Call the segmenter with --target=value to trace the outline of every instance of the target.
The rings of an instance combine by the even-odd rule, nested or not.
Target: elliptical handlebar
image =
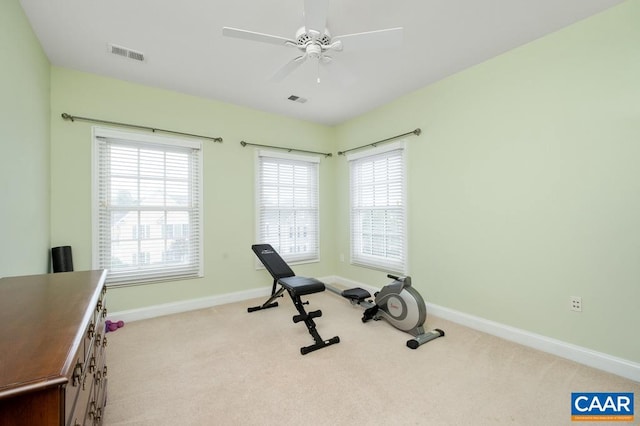
[[[409,276],[398,276],[391,274],[387,274],[387,277],[396,281],[401,285],[401,288],[407,287],[411,287],[411,277]]]
[[[402,275],[404,276],[399,276],[391,274],[387,274],[387,277],[394,280],[403,282],[406,281],[411,281],[411,277],[410,276]]]

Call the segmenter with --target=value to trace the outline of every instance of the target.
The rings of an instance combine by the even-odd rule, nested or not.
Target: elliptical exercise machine
[[[411,285],[411,280],[410,276],[400,277],[389,274],[387,277],[393,279],[392,283],[386,285],[379,291],[374,294],[374,301],[370,300],[371,295],[367,290],[357,287],[341,291],[329,285],[324,284],[327,289],[349,300],[352,305],[358,305],[365,308],[361,322],[384,319],[390,324],[400,330],[410,334],[415,337],[406,342],[407,347],[414,349],[432,340],[445,335],[444,331],[440,329],[435,329],[425,332],[423,326],[426,319],[426,306],[422,297]]]

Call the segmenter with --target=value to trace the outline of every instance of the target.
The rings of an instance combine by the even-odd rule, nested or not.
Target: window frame
[[[320,158],[316,156],[295,154],[287,153],[265,149],[255,149],[255,236],[257,243],[262,243],[271,244],[279,253],[282,258],[288,263],[293,265],[298,264],[315,263],[320,261]],[[293,256],[280,248],[278,243],[269,240],[262,235],[261,219],[262,215],[262,205],[261,201],[262,189],[262,171],[261,160],[262,157],[277,160],[291,161],[305,163],[314,165],[315,195],[315,248],[307,257]],[[262,267],[259,261],[256,264],[258,268]]]
[[[371,269],[400,274],[407,274],[408,268],[408,224],[407,215],[408,211],[407,198],[408,177],[407,172],[407,141],[401,140],[381,146],[369,149],[347,154],[349,173],[349,218],[350,264]],[[369,159],[373,161],[375,157],[382,156],[396,151],[400,153],[400,168],[402,175],[400,195],[402,199],[400,218],[402,226],[400,256],[398,261],[385,257],[357,252],[360,248],[355,239],[357,230],[354,229],[356,217],[354,203],[354,164],[362,163]],[[385,228],[384,237],[389,234]],[[378,209],[370,208],[372,212]],[[388,211],[390,207],[385,207]]]
[[[100,202],[100,164],[99,145],[102,139],[109,139],[137,146],[162,147],[162,146],[196,150],[195,165],[197,171],[194,181],[189,182],[193,185],[190,192],[194,197],[195,207],[185,207],[185,211],[192,210],[197,219],[197,228],[194,232],[197,242],[192,243],[198,257],[191,268],[177,268],[184,269],[183,273],[166,274],[176,269],[165,266],[147,274],[138,274],[134,273],[119,275],[116,281],[109,281],[110,271],[108,271],[106,283],[107,287],[116,287],[145,285],[161,282],[200,278],[204,277],[204,235],[203,180],[203,144],[201,140],[161,136],[117,129],[93,126],[92,131],[92,222],[92,268],[97,269],[109,269],[107,265],[102,265],[100,258],[101,243],[100,238],[100,215],[101,211]],[[140,251],[135,256],[148,256],[148,252]],[[161,230],[162,238],[166,240],[164,226]],[[142,212],[146,210],[140,209],[132,211]],[[164,212],[177,211],[168,209]]]

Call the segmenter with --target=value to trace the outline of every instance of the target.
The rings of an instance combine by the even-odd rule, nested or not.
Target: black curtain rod
[[[85,121],[98,123],[115,125],[146,130],[149,130],[153,132],[159,131],[161,132],[185,136],[207,139],[217,142],[222,143],[223,139],[220,137],[212,137],[199,135],[156,128],[150,127],[110,121],[96,119],[71,115],[66,113],[62,113],[61,115],[64,120],[69,120],[73,122],[77,120],[80,121]]]
[[[330,157],[333,155],[330,153],[324,153],[312,151],[303,150],[294,148],[290,148],[274,146],[257,144],[241,141],[240,144],[244,147],[248,145],[269,148],[285,150],[289,152],[293,151],[313,154],[323,155],[326,157]]]
[[[422,129],[418,128],[412,131],[385,139],[372,143],[338,152],[338,155],[343,155],[349,152],[371,146],[375,147],[376,146],[381,143],[387,142],[413,134],[417,136],[421,135],[421,130]]]

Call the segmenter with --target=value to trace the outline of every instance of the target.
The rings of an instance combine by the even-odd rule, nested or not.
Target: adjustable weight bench
[[[302,302],[300,297],[306,295],[324,291],[326,286],[317,279],[296,276],[289,266],[270,244],[257,244],[251,246],[254,252],[273,278],[273,283],[271,295],[267,301],[262,305],[248,308],[248,313],[278,306],[277,298],[282,297],[282,293],[286,290],[289,294],[299,314],[293,317],[293,323],[304,322],[315,343],[300,349],[302,355],[325,347],[334,344],[339,343],[340,339],[336,336],[328,340],[323,340],[316,329],[316,325],[313,319],[323,316],[321,310],[306,312],[303,305],[310,302]],[[280,288],[276,290],[279,284]]]

